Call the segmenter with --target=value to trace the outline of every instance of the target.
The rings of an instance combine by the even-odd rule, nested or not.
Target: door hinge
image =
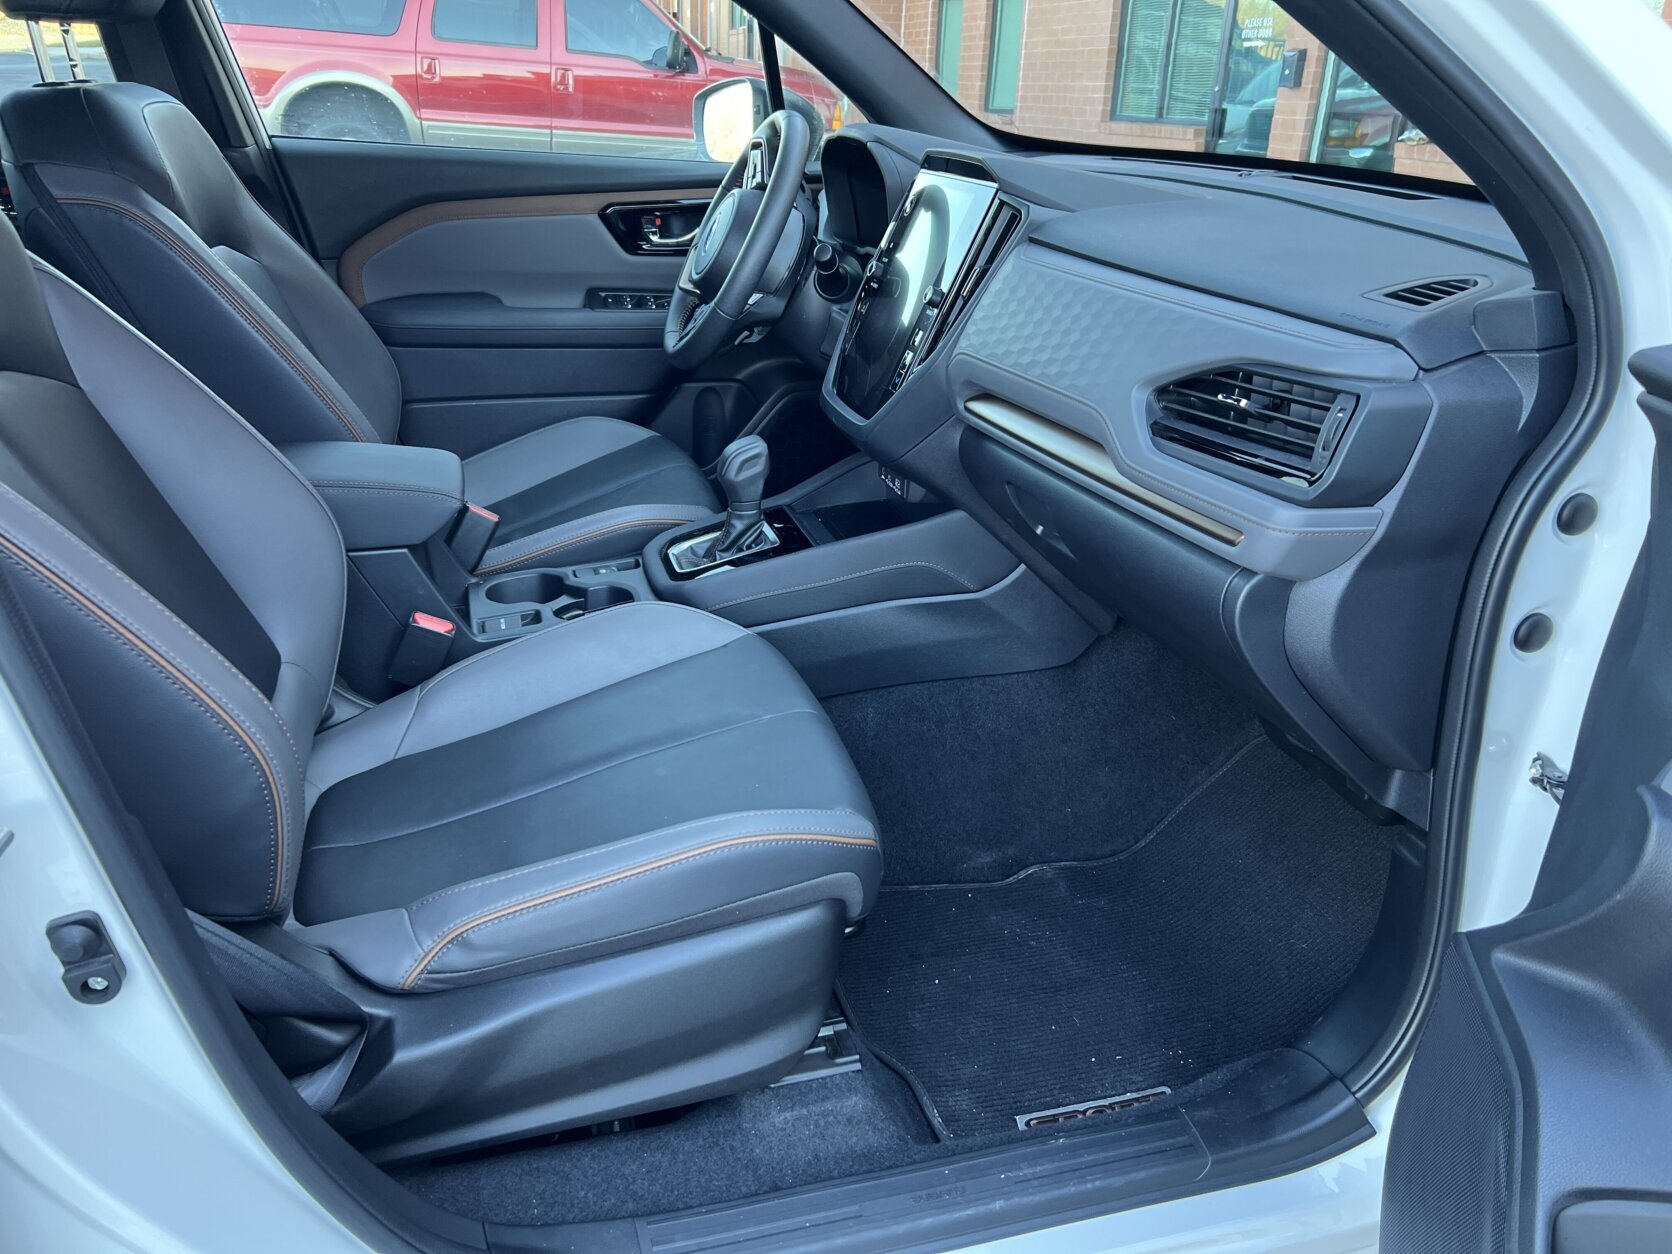
[[[71,996],[77,1001],[87,1004],[100,1004],[115,998],[125,978],[125,967],[115,951],[103,922],[95,912],[82,912],[56,919],[48,923],[45,930],[50,945],[63,966],[62,979]]]
[[[1569,782],[1569,775],[1544,753],[1540,752],[1535,754],[1528,771],[1529,782],[1535,787],[1552,797],[1560,805]]]

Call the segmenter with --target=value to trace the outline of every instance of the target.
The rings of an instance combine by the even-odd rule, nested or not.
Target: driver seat
[[[191,112],[169,95],[141,84],[73,82],[17,90],[0,101],[0,148],[25,245],[99,297],[197,377],[276,445],[325,440],[399,443],[403,387],[393,358],[360,312],[319,266],[257,203]],[[674,442],[635,424],[605,417],[579,417],[540,428],[464,460],[466,498],[501,515],[494,541],[477,568],[484,575],[531,565],[570,565],[635,553],[657,533],[712,515],[720,505],[703,472]]]

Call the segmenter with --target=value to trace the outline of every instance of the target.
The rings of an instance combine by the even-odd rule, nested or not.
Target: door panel
[[[1570,1254],[1612,1248],[1672,1248],[1666,1225],[1672,1212],[1672,926],[1672,676],[1664,644],[1672,635],[1672,407],[1672,347],[1637,355],[1631,366],[1646,390],[1642,403],[1657,436],[1655,510],[1588,703],[1570,776],[1532,900],[1524,914],[1500,926],[1459,935],[1447,955],[1437,1003],[1409,1071],[1390,1135],[1381,1247],[1386,1252],[1532,1250]],[[1637,1238],[1653,1230],[1661,1239],[1637,1245]]]
[[[502,197],[588,194],[634,200],[678,199],[681,189],[714,189],[725,167],[706,161],[594,155],[523,153],[455,148],[431,149],[415,145],[358,143],[276,136],[271,140],[279,165],[292,192],[316,257],[333,262],[353,243],[400,214],[426,204]]]
[[[668,293],[674,288],[684,253],[656,255],[626,253],[605,225],[601,213],[612,207],[645,199],[641,193],[601,193],[435,202],[391,219],[350,246],[339,261],[339,283],[361,305],[424,294],[487,293],[510,306],[585,311],[588,291],[613,288]],[[671,198],[705,198],[709,188],[677,188]]]
[[[595,413],[649,424],[667,417],[680,381],[660,347],[664,311],[642,306],[672,291],[684,256],[633,252],[609,230],[601,214],[611,207],[684,201],[706,203],[722,170],[698,162],[342,143],[280,138],[273,144],[317,253],[335,259],[338,282],[387,344],[401,374],[404,403],[402,439],[468,455],[561,419]],[[755,403],[746,393],[726,399],[746,415]],[[624,293],[634,301],[605,300]]]

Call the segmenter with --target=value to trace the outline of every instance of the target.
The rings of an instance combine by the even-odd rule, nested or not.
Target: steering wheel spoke
[[[811,131],[805,119],[792,111],[778,110],[762,123],[726,174],[697,231],[678,280],[664,329],[664,349],[676,365],[689,370],[731,343],[741,328],[759,328],[775,319],[777,312],[756,308],[765,304],[758,289],[790,223],[803,188],[803,175],[811,149]]]

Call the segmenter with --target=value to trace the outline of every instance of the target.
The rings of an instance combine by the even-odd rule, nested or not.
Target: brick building
[[[859,0],[863,8],[970,110],[993,125],[1062,140],[1186,151],[1216,150],[1384,169],[1433,178],[1465,178],[1443,153],[1272,0]],[[1672,0],[1640,0],[1671,23]]]

